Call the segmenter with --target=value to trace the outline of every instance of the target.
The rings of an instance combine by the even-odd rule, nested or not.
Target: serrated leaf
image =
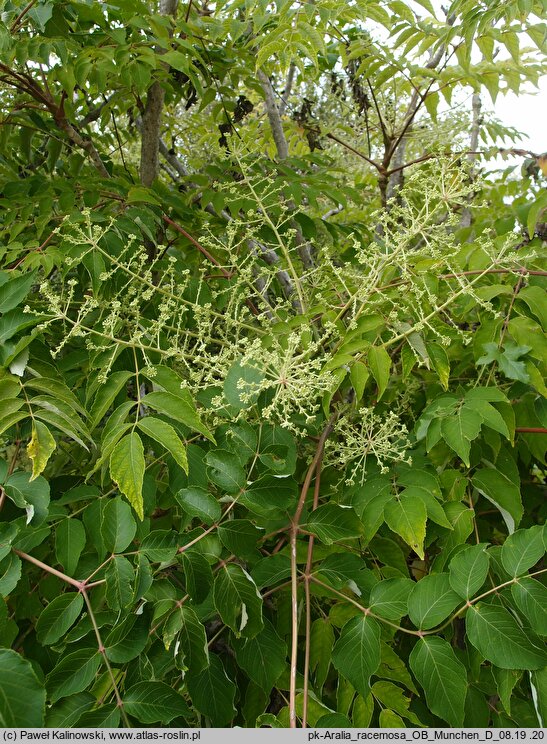
[[[485,659],[503,669],[525,669],[534,670],[539,669],[547,664],[547,656],[543,647],[531,636],[530,632],[525,632],[507,610],[502,607],[479,603],[469,608],[466,617],[466,627],[469,640]]]
[[[533,348],[530,346],[521,346],[510,343],[504,345],[503,350],[499,348],[495,342],[490,342],[482,345],[486,353],[477,360],[476,364],[480,366],[497,362],[500,370],[507,378],[520,381],[524,383],[529,383],[529,376],[526,370],[525,362],[517,361],[520,357],[528,353]]]
[[[8,497],[18,507],[24,509],[27,513],[27,524],[31,523],[33,526],[37,526],[44,522],[48,514],[50,498],[50,489],[48,481],[41,476],[31,480],[30,473],[24,472],[15,472],[4,482],[4,489]]]
[[[340,636],[334,647],[332,655],[332,662],[334,666],[353,686],[364,698],[370,693],[370,677],[378,669],[381,660],[380,647],[380,630],[378,624],[372,618],[363,615],[353,618],[343,626]]]
[[[184,575],[186,590],[195,603],[199,604],[206,599],[213,584],[213,576],[211,568],[206,558],[200,553],[194,550],[189,550],[181,553],[178,558]]]
[[[385,506],[384,512],[385,520],[391,530],[401,536],[404,541],[415,551],[420,558],[424,559],[423,545],[425,537],[427,516],[426,506],[419,497],[403,494],[399,497],[391,500]]]
[[[138,423],[139,428],[143,433],[156,441],[164,447],[171,455],[184,472],[188,473],[188,462],[185,446],[175,430],[171,425],[156,418],[151,416],[146,416],[145,418],[141,418]]]
[[[507,526],[509,533],[512,534],[522,518],[523,512],[519,487],[506,475],[495,467],[477,469],[472,478],[472,485],[499,510]]]
[[[0,649],[0,668],[3,672],[0,676],[0,726],[5,729],[32,727],[41,728],[44,724],[45,704],[46,696],[44,687],[39,681],[31,663],[13,650],[7,649]]]
[[[287,647],[284,641],[280,638],[271,624],[266,621],[262,630],[253,638],[245,640],[240,638],[234,640],[234,648],[237,662],[250,678],[266,692],[270,692],[273,686],[285,668],[286,664]]]
[[[335,642],[334,631],[330,622],[327,619],[321,618],[314,620],[311,626],[310,639],[310,655],[309,659],[310,671],[314,675],[316,688],[320,690],[323,686],[327,677],[331,662],[332,649]]]
[[[536,525],[530,528],[518,530],[507,537],[502,547],[501,554],[501,558],[503,566],[510,576],[516,577],[520,576],[534,566],[545,555],[544,530],[544,525]]]
[[[106,382],[99,387],[96,394],[89,414],[90,422],[90,430],[93,430],[100,422],[114,402],[116,397],[126,383],[134,374],[128,371],[118,371],[111,374]]]
[[[258,398],[259,392],[259,387],[264,377],[264,373],[255,365],[249,364],[241,365],[238,360],[230,367],[223,384],[223,390],[224,396],[229,404],[238,410],[243,410],[252,406]]]
[[[395,712],[402,717],[407,719],[420,726],[420,721],[414,712],[409,710],[411,698],[405,696],[404,692],[401,688],[389,681],[380,681],[374,683],[371,689],[372,696],[383,706]]]
[[[473,410],[468,407],[462,406],[454,415],[445,417],[441,420],[441,433],[444,440],[450,448],[454,450],[464,463],[469,467],[469,455],[471,442],[479,436],[482,421],[481,416]]]
[[[123,703],[126,713],[142,723],[149,724],[156,723],[169,724],[174,718],[188,716],[190,711],[183,697],[168,685],[161,681],[141,681],[128,689],[123,696]]]
[[[303,528],[317,536],[323,542],[327,544],[331,544],[336,541],[357,537],[362,533],[362,524],[352,508],[345,507],[338,504],[329,503],[321,506],[311,512],[306,523],[302,525]]]
[[[448,573],[428,574],[415,584],[408,598],[408,613],[412,622],[422,630],[433,628],[447,618],[455,608],[462,604],[460,596],[453,591],[451,587]]]
[[[523,577],[511,587],[511,592],[516,605],[526,618],[535,632],[543,636],[547,635],[547,588],[537,580],[529,577]]]
[[[375,585],[371,592],[369,603],[369,607],[372,612],[390,620],[400,620],[403,616],[407,614],[407,607],[409,594],[414,586],[414,582],[409,579],[403,578],[395,578],[382,581]]]
[[[149,632],[148,621],[144,615],[138,616],[134,614],[130,614],[122,621],[116,624],[104,640],[105,650],[107,656],[109,660],[117,664],[124,664],[138,657],[144,650],[149,640]]]
[[[183,424],[192,430],[199,432],[214,443],[215,440],[209,430],[204,426],[188,393],[181,390],[181,395],[175,395],[169,392],[165,392],[157,391],[149,393],[142,398],[142,403],[153,408],[157,411]]]
[[[48,428],[40,421],[34,420],[32,428],[32,436],[27,446],[27,453],[32,462],[32,481],[36,478],[43,472],[52,453],[55,451],[56,443]]]
[[[19,528],[16,524],[10,523],[0,523],[0,561],[10,554],[13,541],[18,534]]]
[[[253,579],[259,588],[275,585],[289,577],[291,573],[290,560],[288,556],[278,553],[273,555],[263,558],[254,565],[251,573]]]
[[[201,672],[189,676],[187,680],[188,691],[193,703],[199,712],[210,718],[212,726],[220,727],[228,725],[237,713],[234,704],[236,688],[232,680],[228,677],[218,656],[211,654],[209,666]]]
[[[86,544],[86,536],[83,524],[78,519],[68,518],[61,521],[55,529],[55,551],[57,559],[62,566],[65,572],[69,575],[73,575],[79,562],[80,556]]]
[[[207,491],[203,489],[195,487],[190,487],[178,491],[175,497],[177,501],[185,512],[191,517],[198,517],[204,524],[211,525],[220,520],[221,514],[221,508],[219,502]]]
[[[409,659],[410,668],[425,692],[427,703],[430,711],[454,727],[459,727],[463,726],[465,700],[467,689],[467,676],[465,667],[457,658],[450,644],[441,638],[433,636],[419,639],[411,653]]]
[[[443,347],[435,343],[427,344],[427,350],[432,363],[433,368],[437,374],[440,382],[444,390],[447,390],[450,376],[450,365],[447,353]]]
[[[144,451],[141,439],[137,433],[132,432],[118,441],[110,456],[110,472],[112,480],[117,484],[122,494],[126,496],[139,518],[144,520],[144,510],[142,492],[143,481],[145,468]]]
[[[381,399],[387,387],[389,380],[392,361],[387,351],[382,346],[371,346],[369,349],[367,359],[369,367],[378,387],[378,399]]]
[[[172,560],[175,556],[177,552],[177,537],[175,532],[171,530],[153,530],[144,537],[141,543],[141,550],[151,561],[160,562],[164,562]]]
[[[74,726],[85,712],[91,709],[97,700],[89,693],[83,692],[65,698],[57,704],[49,708],[45,723],[46,728],[70,728]]]
[[[257,558],[257,542],[262,536],[263,530],[254,525],[250,520],[238,519],[233,519],[225,522],[218,527],[217,533],[220,540],[225,547],[232,553],[238,557],[243,558]]]
[[[167,620],[164,627],[163,636],[164,645],[168,648],[176,637],[174,652],[177,668],[184,670],[189,670],[193,674],[200,672],[209,665],[209,656],[208,645],[205,627],[191,607],[183,605],[172,613]]]
[[[53,644],[66,634],[69,629],[76,621],[80,615],[84,601],[82,595],[78,592],[69,592],[56,597],[52,600],[40,614],[35,626],[37,638],[39,642],[45,645]]]
[[[36,271],[31,273],[9,278],[8,281],[0,286],[0,313],[4,314],[15,308],[18,304],[22,302],[29,292],[36,278]]]
[[[249,638],[256,636],[263,627],[262,612],[262,599],[255,584],[249,575],[240,566],[229,564],[220,569],[215,579],[213,590],[213,602],[223,622],[228,625],[237,637],[242,636]]]
[[[22,566],[20,558],[15,553],[11,553],[2,560],[0,562],[0,596],[5,597],[10,595],[17,585],[21,577]]]
[[[209,479],[227,493],[232,494],[237,493],[246,487],[246,474],[244,469],[241,465],[238,458],[234,453],[219,449],[208,452],[205,459],[207,466],[207,472]]]
[[[62,657],[46,678],[46,686],[49,698],[52,703],[66,696],[85,690],[93,680],[101,664],[102,658],[96,647],[94,648],[83,648]]]
[[[133,567],[129,560],[122,556],[116,555],[110,561],[105,575],[106,583],[105,597],[110,608],[114,610],[120,610],[130,605],[133,598],[133,585],[135,574]]]
[[[107,502],[102,512],[101,533],[105,548],[111,553],[121,553],[129,546],[135,536],[137,528],[131,509],[128,504],[119,497],[115,497]]]
[[[467,546],[462,550],[456,554],[449,564],[449,578],[451,588],[461,597],[465,599],[470,599],[483,585],[489,572],[489,556],[485,549],[486,544],[478,544],[471,546]]]

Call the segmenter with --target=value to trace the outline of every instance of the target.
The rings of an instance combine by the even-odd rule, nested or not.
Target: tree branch
[[[148,90],[147,99],[142,115],[140,173],[140,179],[143,186],[150,187],[158,174],[159,166],[159,145],[161,129],[161,117],[165,93],[164,89],[158,81],[154,81]],[[160,0],[160,14],[165,15],[175,15],[178,0]],[[160,54],[161,50],[156,49],[156,53]]]
[[[284,91],[281,100],[279,107],[279,113],[281,117],[284,114],[287,106],[289,96],[290,96],[294,80],[296,70],[296,66],[294,62],[291,62],[289,68],[288,72]]]
[[[471,165],[477,157],[475,153],[477,149],[479,137],[481,121],[481,99],[479,93],[474,93],[472,97],[472,123],[470,137],[470,154],[468,154],[468,160]],[[469,206],[465,206],[462,211],[460,224],[463,229],[471,226],[471,211]],[[475,174],[474,170],[471,166],[470,178],[474,181]]]

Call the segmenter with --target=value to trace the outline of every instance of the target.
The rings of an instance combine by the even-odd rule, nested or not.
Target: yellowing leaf
[[[426,507],[422,500],[416,496],[403,494],[400,497],[391,501],[386,505],[384,513],[385,519],[390,529],[400,535],[403,539],[417,554],[423,561],[424,557],[423,544],[425,538],[427,515]]]
[[[33,468],[31,481],[38,477],[44,470],[49,459],[56,447],[56,443],[48,428],[41,421],[34,421],[32,429],[32,437],[27,447],[27,453],[33,464]]]
[[[141,520],[144,518],[142,488],[145,468],[144,451],[141,439],[137,433],[132,432],[120,440],[115,447],[110,457],[110,472],[112,480],[116,482],[122,494],[126,496],[128,500]]]

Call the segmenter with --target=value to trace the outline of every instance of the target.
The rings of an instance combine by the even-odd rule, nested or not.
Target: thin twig
[[[336,415],[333,415],[321,434],[314,457],[307,471],[295,513],[291,521],[290,530],[291,582],[291,634],[292,638],[290,670],[289,711],[290,728],[296,728],[296,686],[298,643],[298,580],[297,557],[297,542],[300,520],[312,478],[318,463],[321,459],[325,443],[333,428]]]
[[[30,1],[15,19],[10,28],[10,33],[14,33],[18,28],[21,22],[24,17],[32,8],[36,4],[37,0],[30,0]]]
[[[304,670],[303,710],[302,717],[302,728],[307,728],[307,722],[308,699],[309,681],[310,647],[311,627],[311,612],[310,577],[313,561],[314,535],[310,535],[308,539],[308,547],[307,558],[304,577],[304,582],[306,611],[305,647]],[[312,512],[318,507],[321,479],[321,469],[323,454],[322,451],[316,466]]]

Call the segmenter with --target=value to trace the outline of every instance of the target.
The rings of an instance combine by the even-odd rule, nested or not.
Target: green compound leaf
[[[124,708],[127,714],[135,718],[142,723],[149,724],[155,723],[168,724],[175,718],[189,715],[190,711],[183,697],[168,685],[160,681],[143,681],[132,686],[125,694],[123,698]]]
[[[393,499],[386,504],[384,511],[385,520],[391,530],[401,536],[404,541],[415,551],[420,558],[424,558],[423,544],[425,537],[427,517],[427,511],[423,500],[414,495],[407,495],[403,493],[399,498]]]
[[[449,565],[449,578],[451,588],[461,597],[465,599],[471,598],[483,585],[488,574],[489,566],[489,556],[486,552],[486,544],[479,544],[472,546],[467,546],[456,555],[451,561]]]
[[[117,484],[122,494],[126,496],[139,518],[144,520],[144,512],[142,490],[145,467],[144,451],[141,439],[137,433],[132,432],[118,441],[110,456],[110,472],[112,480]]]
[[[358,537],[362,531],[362,524],[352,508],[342,506],[337,504],[329,503],[319,507],[310,513],[307,523],[303,524],[302,527],[315,535],[323,542],[327,544],[331,544],[335,541],[342,540],[354,537]]]
[[[38,679],[31,663],[12,650],[8,649],[0,649],[0,668],[2,672],[0,676],[0,724],[1,728],[30,727],[41,728],[44,724],[44,720],[46,693]]]
[[[344,625],[340,636],[333,649],[332,660],[334,666],[353,686],[364,698],[370,693],[370,677],[378,669],[381,660],[380,641],[380,629],[376,621],[363,615],[350,620]]]
[[[218,656],[211,654],[209,666],[200,673],[189,675],[187,679],[188,691],[193,703],[199,712],[211,719],[211,726],[220,727],[228,725],[235,715],[236,711],[234,704],[236,688],[232,680],[227,676],[222,663]]]
[[[81,593],[77,592],[66,593],[54,598],[41,613],[36,623],[36,632],[38,641],[43,644],[48,645],[53,644],[61,638],[77,620],[82,610],[84,601]]]
[[[186,448],[184,444],[175,430],[171,425],[152,416],[148,416],[139,420],[138,424],[139,428],[143,433],[157,442],[169,452],[184,472],[188,473],[188,462]]]
[[[519,626],[514,618],[505,608],[479,603],[469,608],[466,617],[466,626],[469,640],[482,655],[486,659],[502,669],[523,669],[536,670],[541,668],[547,664],[547,655],[543,647],[531,635],[529,631],[525,631]]]
[[[413,648],[409,658],[410,669],[425,692],[427,703],[431,712],[454,727],[459,727],[463,726],[465,700],[467,689],[467,676],[465,667],[457,658],[450,644],[442,638],[436,637],[426,637],[420,639]]]
[[[411,620],[415,625],[424,630],[432,628],[445,620],[456,607],[462,603],[461,597],[452,590],[448,573],[440,573],[427,575],[415,584],[408,598],[408,613]]]
[[[213,588],[213,598],[214,604],[223,622],[230,627],[237,637],[241,636],[252,638],[258,634],[263,627],[262,612],[262,598],[255,584],[249,575],[239,566],[232,564],[228,564],[218,571]]]

